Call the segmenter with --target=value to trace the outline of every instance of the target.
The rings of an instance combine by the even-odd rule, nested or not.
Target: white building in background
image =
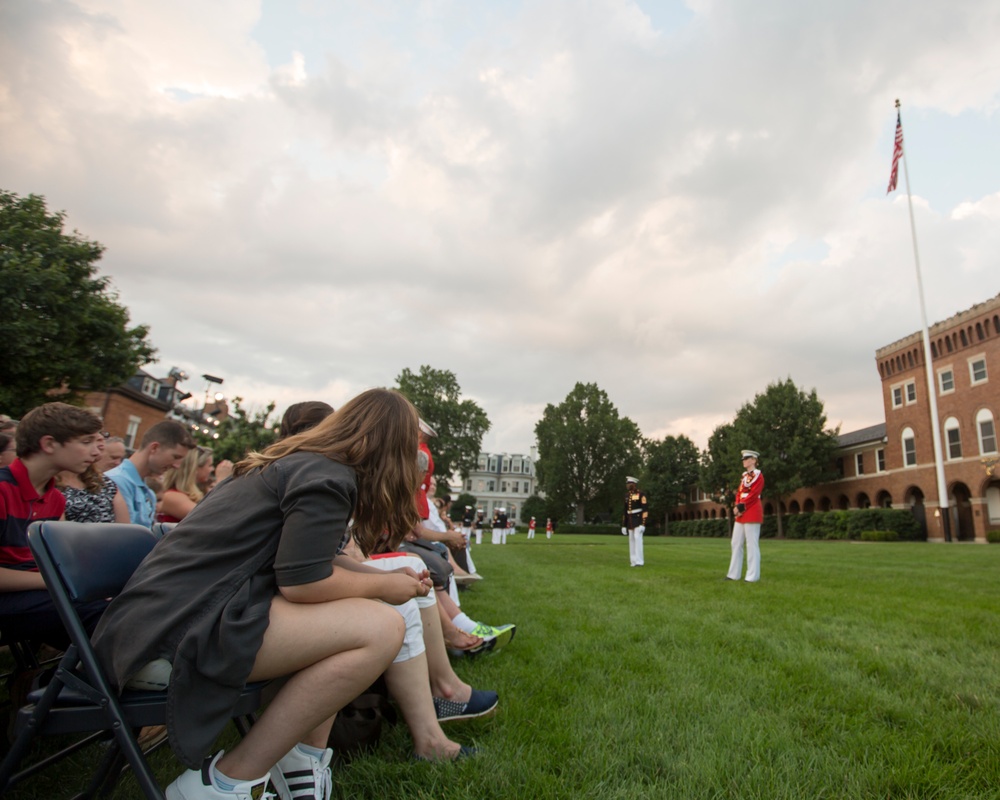
[[[494,510],[501,507],[506,508],[508,518],[521,523],[521,509],[525,500],[538,492],[535,472],[536,448],[532,447],[530,455],[499,453],[480,453],[476,467],[462,484],[462,490],[476,496],[477,507],[482,509],[488,518],[492,517]]]

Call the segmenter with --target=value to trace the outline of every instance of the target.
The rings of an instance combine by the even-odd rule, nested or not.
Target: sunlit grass
[[[796,798],[1000,798],[1000,547],[914,543],[763,542],[762,581],[755,585],[723,581],[728,559],[727,540],[646,539],[646,567],[630,569],[624,537],[559,536],[528,541],[519,534],[506,546],[479,545],[473,555],[486,580],[462,594],[463,606],[475,619],[518,623],[517,637],[504,651],[456,665],[472,685],[501,692],[500,712],[495,719],[449,726],[454,738],[480,748],[476,758],[448,766],[413,763],[409,738],[402,724],[388,731],[376,753],[337,770],[334,793],[341,798]],[[181,769],[167,750],[153,756],[164,784]],[[60,796],[30,784],[11,798]],[[125,783],[116,797],[137,797],[134,784]]]

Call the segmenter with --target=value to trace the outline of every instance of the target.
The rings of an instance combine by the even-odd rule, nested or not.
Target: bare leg
[[[448,739],[438,723],[428,676],[428,663],[425,653],[409,660],[391,664],[385,673],[387,687],[398,705],[409,728],[414,744],[414,751],[418,756],[429,759],[454,759],[460,751],[460,745]]]
[[[218,762],[218,770],[235,780],[251,780],[262,776],[298,742],[324,748],[334,714],[371,684],[390,664],[401,646],[404,630],[403,620],[392,607],[369,600],[353,598],[317,604],[296,604],[276,595],[271,604],[270,621],[249,679],[255,681],[291,675],[249,734]]]
[[[469,649],[481,643],[481,638],[465,632],[454,625],[440,601],[442,597],[447,597],[447,593],[435,591],[438,601],[435,605],[439,618],[440,626],[447,647],[459,649]]]
[[[460,702],[467,702],[471,696],[472,687],[460,679],[454,671],[447,654],[439,613],[432,607],[420,609],[423,626],[426,659],[429,676],[431,695]]]

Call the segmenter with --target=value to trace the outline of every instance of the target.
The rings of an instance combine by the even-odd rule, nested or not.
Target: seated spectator
[[[103,453],[96,465],[97,469],[103,473],[108,471],[122,464],[126,457],[126,448],[123,438],[111,436],[105,439]]]
[[[107,476],[116,482],[127,506],[132,523],[151,527],[155,519],[156,496],[145,484],[145,478],[162,476],[168,469],[178,467],[187,453],[195,445],[187,428],[174,420],[165,420],[151,427],[142,438],[141,447],[119,466],[108,471]]]
[[[161,478],[163,494],[156,518],[158,522],[178,522],[188,515],[205,496],[198,485],[197,478],[199,461],[202,457],[201,448],[197,447],[188,451],[178,467],[168,469]],[[208,462],[211,466],[211,450],[208,450]]]
[[[189,770],[167,787],[167,798],[191,800],[260,796],[270,777],[282,798],[329,798],[332,779],[329,766],[332,753],[326,746],[334,713],[365,690],[389,666],[403,642],[404,623],[389,603],[400,604],[428,593],[428,587],[413,575],[398,573],[363,574],[333,564],[351,518],[363,550],[384,536],[392,547],[417,521],[411,493],[418,480],[416,469],[417,413],[400,393],[378,389],[363,393],[309,431],[271,445],[262,453],[251,453],[237,465],[233,477],[220,485],[146,557],[122,594],[111,605],[94,636],[95,649],[116,687],[166,687],[170,744]],[[226,724],[245,682],[288,677],[247,735],[230,750],[205,759]]]
[[[0,467],[5,467],[10,465],[16,457],[16,446],[14,432],[5,432],[0,434]]]
[[[472,752],[450,740],[441,729],[440,722],[492,715],[498,705],[496,692],[476,690],[459,678],[449,662],[439,616],[435,609],[435,594],[431,590],[427,596],[393,606],[402,616],[406,624],[403,646],[385,674],[386,685],[401,711],[413,737],[415,757],[431,760],[459,758]],[[403,554],[390,553],[366,559],[353,540],[334,563],[349,568],[412,574],[429,585],[429,576],[420,559]],[[348,566],[347,558],[356,560],[354,567]]]
[[[0,469],[0,630],[12,638],[38,640],[60,649],[69,645],[62,624],[31,554],[27,540],[28,527],[32,521],[61,519],[67,500],[55,486],[55,476],[63,471],[81,474],[99,458],[102,422],[98,416],[86,410],[55,401],[29,411],[17,427],[16,437],[17,458],[11,464]],[[108,603],[103,601],[78,606],[83,625],[92,632]]]
[[[322,401],[305,401],[291,405],[283,415],[279,430],[279,440],[286,438],[314,427],[321,421],[334,412],[333,407]]]
[[[83,473],[77,474],[71,471],[61,471],[57,477],[57,486],[66,498],[65,520],[70,521],[96,523],[112,522],[128,523],[130,519],[127,507],[115,483],[98,469],[99,460],[88,466]],[[97,444],[103,453],[107,446],[103,434]]]
[[[214,465],[214,451],[209,447],[199,445],[197,449],[199,453],[196,475],[196,482],[203,495],[207,495],[217,484],[231,476],[234,466],[231,460],[225,459]]]

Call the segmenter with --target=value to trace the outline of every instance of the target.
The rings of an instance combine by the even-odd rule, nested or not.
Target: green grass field
[[[413,763],[405,725],[388,730],[377,752],[335,772],[335,796],[345,798],[768,798],[1000,798],[1000,548],[973,545],[763,541],[762,582],[754,585],[723,580],[729,557],[728,540],[646,538],[646,567],[630,569],[625,537],[565,536],[528,541],[520,533],[504,547],[481,544],[472,553],[486,580],[462,594],[463,606],[475,619],[519,623],[516,639],[502,652],[458,663],[456,669],[470,684],[499,691],[502,703],[495,719],[449,726],[452,737],[481,750],[473,760],[443,765]],[[45,781],[10,793],[11,799],[65,796]],[[152,756],[164,784],[181,769],[166,749]],[[115,796],[136,797],[139,791],[127,779]]]

